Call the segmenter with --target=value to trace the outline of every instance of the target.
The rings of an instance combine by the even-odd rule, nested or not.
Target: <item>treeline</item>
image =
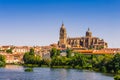
[[[62,56],[60,55],[61,51],[56,49],[57,48],[52,48],[50,52],[50,55],[51,59],[41,59],[40,56],[34,54],[34,52],[32,49],[29,53],[25,53],[23,60],[24,60],[25,64],[35,64],[40,66],[42,65],[46,65],[50,67],[59,67],[70,68],[85,69],[89,69],[102,72],[115,73],[120,73],[120,54],[118,53],[114,55],[86,55],[78,53],[75,53],[73,54],[72,50],[68,49],[63,52],[66,52],[66,56]]]

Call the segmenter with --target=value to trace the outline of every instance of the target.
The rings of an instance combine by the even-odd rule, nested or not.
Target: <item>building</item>
[[[0,55],[6,56],[5,57],[5,59],[7,64],[16,63],[23,63],[23,55],[25,54],[9,54],[5,52],[3,53],[4,52],[0,53]]]
[[[7,45],[5,46],[0,46],[0,50],[3,51],[10,49],[14,47],[13,45]]]
[[[97,55],[110,54],[116,54],[116,51],[112,50],[106,50],[102,49],[100,50],[74,50],[74,52],[76,52],[84,54],[91,55],[92,54]]]
[[[97,37],[93,37],[92,34],[92,33],[88,27],[88,30],[86,32],[86,36],[84,37],[68,38],[67,35],[66,29],[64,25],[63,23],[60,29],[60,33],[59,36],[60,34],[58,44],[59,48],[65,48],[69,47],[67,48],[78,49],[98,49],[107,48],[108,46],[106,42],[104,42],[104,40]]]
[[[23,53],[23,54],[30,51],[31,47],[25,46],[14,46],[14,49],[13,47],[12,52],[13,54],[18,53]]]

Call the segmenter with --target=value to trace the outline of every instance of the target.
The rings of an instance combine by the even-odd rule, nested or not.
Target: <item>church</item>
[[[80,49],[84,49],[82,50],[91,49],[101,49],[109,47],[108,46],[107,42],[104,41],[104,40],[97,37],[93,37],[92,34],[92,33],[88,27],[88,30],[86,32],[86,36],[84,37],[77,37],[73,38],[67,37],[67,34],[66,29],[63,23],[62,24],[62,25],[60,29],[60,31],[58,45],[59,48],[65,48]]]

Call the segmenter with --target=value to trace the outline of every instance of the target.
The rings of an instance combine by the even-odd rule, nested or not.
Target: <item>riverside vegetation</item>
[[[23,59],[25,63],[25,65],[29,66],[33,65],[32,66],[36,65],[34,66],[40,66],[40,67],[44,65],[45,65],[52,68],[69,68],[84,69],[97,71],[107,73],[119,74],[116,77],[115,75],[115,80],[120,80],[120,75],[119,77],[120,71],[120,54],[118,53],[114,54],[116,55],[110,54],[112,55],[108,54],[110,55],[86,55],[78,53],[75,53],[74,51],[74,56],[72,56],[72,52],[73,53],[71,49],[68,49],[64,52],[66,52],[66,56],[60,56],[61,51],[56,49],[57,48],[52,48],[50,52],[50,55],[51,59],[40,59],[42,58],[38,55],[35,55],[34,50],[35,49],[31,49],[30,52],[26,53],[25,54],[23,58]]]
[[[119,74],[120,72],[120,54],[118,53],[117,53],[114,55],[110,54],[112,55],[86,55],[78,53],[74,53],[74,56],[72,56],[72,52],[73,54],[72,50],[68,49],[67,48],[66,53],[68,55],[64,56],[60,56],[61,51],[56,49],[57,48],[52,48],[51,52],[50,50],[50,55],[51,59],[40,59],[42,58],[38,55],[35,55],[34,50],[35,49],[30,49],[30,52],[24,54],[24,55],[23,59],[25,64],[28,65],[33,65],[40,66],[45,65],[49,67],[58,67],[71,68],[86,69],[98,71],[103,72],[114,73]]]
[[[110,73],[117,74],[114,78],[116,80],[120,80],[120,54],[118,53],[117,53],[113,55],[112,54],[110,55],[85,55],[80,53],[72,52],[72,50],[70,49],[65,50],[64,52],[66,52],[66,56],[62,56],[60,55],[61,51],[56,49],[57,48],[52,48],[50,52],[50,55],[51,59],[43,59],[38,55],[35,54],[34,49],[30,49],[30,51],[24,54],[23,58],[24,62],[24,65],[27,66],[33,67],[36,66],[42,67],[45,66],[53,68],[68,68],[83,69],[92,70],[106,73]],[[5,65],[5,57],[2,55],[0,55],[0,67],[4,67]],[[24,71],[32,71],[32,68],[28,68]],[[74,55],[71,54],[74,53]]]

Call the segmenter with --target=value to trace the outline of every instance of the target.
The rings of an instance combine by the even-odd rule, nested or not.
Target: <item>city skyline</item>
[[[119,36],[120,32],[119,33],[120,25],[120,8],[119,10],[120,4],[119,6],[120,1],[118,0],[69,0],[0,0],[0,29],[1,27],[0,36],[0,45],[32,45],[32,46],[36,45],[40,45],[40,46],[44,45],[48,45],[52,43],[57,43],[59,39],[59,30],[63,21],[65,26],[67,30],[67,35],[71,37],[85,36],[85,32],[86,32],[89,27],[91,32],[92,30],[93,36],[97,36],[103,39],[107,42],[108,42],[108,47],[112,47],[119,48],[120,46],[120,40]]]

